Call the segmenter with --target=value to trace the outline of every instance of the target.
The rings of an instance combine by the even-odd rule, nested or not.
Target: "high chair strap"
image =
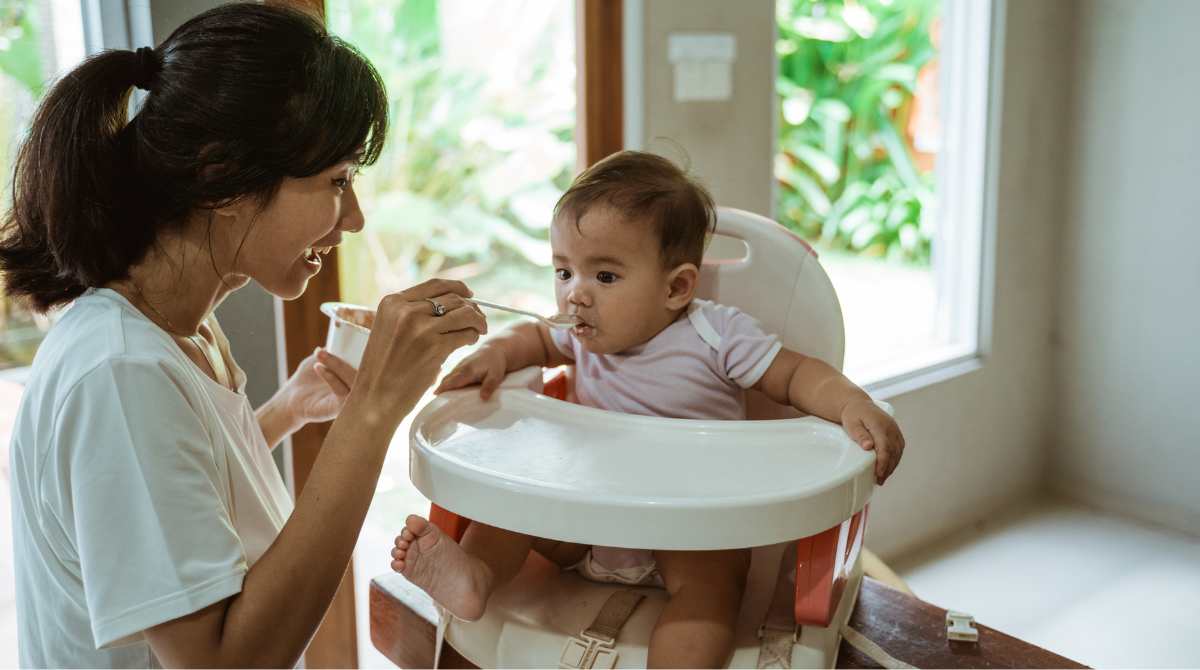
[[[795,621],[794,611],[795,593],[794,574],[796,559],[796,543],[789,543],[781,558],[771,602],[758,631],[760,646],[756,668],[761,669],[773,668],[782,669],[791,668],[792,653],[799,634],[799,628]]]
[[[438,620],[435,633],[435,646],[433,663],[432,668],[435,670],[439,669],[440,658],[445,641],[445,636],[450,620],[450,613],[439,605],[437,606]]]
[[[843,625],[840,631],[843,638],[851,645],[887,670],[917,670],[913,666],[897,659],[889,654],[876,643],[847,625]]]
[[[615,667],[618,657],[615,647],[615,642],[620,631],[644,596],[632,590],[622,590],[614,593],[609,597],[591,624],[577,636],[568,639],[560,658],[559,668],[568,668],[578,670],[586,670],[596,668],[610,669]]]

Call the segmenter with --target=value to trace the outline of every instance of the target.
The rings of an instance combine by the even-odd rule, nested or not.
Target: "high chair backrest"
[[[784,346],[805,355],[818,358],[840,370],[843,363],[845,338],[841,308],[831,281],[819,263],[815,252],[795,234],[770,219],[743,210],[721,207],[718,211],[716,232],[705,255],[697,295],[702,298],[737,307],[759,320],[765,330],[780,336]],[[793,409],[781,406],[752,391],[748,395],[748,419],[790,418],[799,415]]]

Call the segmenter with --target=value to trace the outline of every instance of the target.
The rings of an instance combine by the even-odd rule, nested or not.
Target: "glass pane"
[[[330,5],[328,19],[332,30],[360,48],[381,72],[390,93],[390,126],[387,147],[380,161],[357,178],[356,188],[368,221],[362,234],[348,236],[339,251],[341,292],[346,301],[374,305],[382,295],[434,276],[466,280],[480,297],[543,311],[553,311],[548,232],[553,204],[569,183],[574,168],[575,85],[573,3],[548,0],[373,0]],[[488,314],[494,323],[504,316]]]
[[[941,0],[778,0],[777,7],[779,150],[774,167],[779,188],[776,208],[780,221],[814,243],[841,299],[847,330],[846,372],[859,383],[874,381],[913,351],[936,344],[936,295],[932,264],[936,202],[934,165],[942,134],[938,114],[937,36],[941,10]]]
[[[560,0],[359,0],[327,4],[327,21],[331,30],[362,50],[384,77],[390,97],[390,131],[383,158],[356,178],[356,188],[367,219],[363,233],[346,236],[338,254],[343,300],[374,306],[382,295],[434,276],[466,280],[479,297],[545,313],[555,311],[548,234],[553,205],[569,183],[575,167],[575,58],[574,3]],[[428,503],[408,481],[407,419],[397,431],[354,556],[359,667],[393,667],[370,643],[367,590],[371,578],[390,571],[390,550],[407,514],[428,514]],[[511,319],[503,313],[487,313],[493,333]]]
[[[56,78],[82,60],[84,55],[82,21],[79,2],[66,0],[4,0],[0,5],[0,104],[0,174],[4,175],[0,211],[7,212],[11,205],[11,172],[15,155],[38,101]],[[0,299],[0,370],[30,365],[35,352],[51,322],[51,317],[33,314],[5,296]]]

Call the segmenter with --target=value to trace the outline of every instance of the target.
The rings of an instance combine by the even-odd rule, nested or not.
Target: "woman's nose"
[[[365,218],[358,201],[356,193],[352,184],[346,190],[342,197],[342,206],[341,217],[338,227],[350,233],[356,233],[361,231],[365,225]]]

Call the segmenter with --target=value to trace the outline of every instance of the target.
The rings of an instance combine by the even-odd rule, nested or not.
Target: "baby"
[[[551,231],[558,309],[577,316],[579,325],[567,332],[553,331],[538,323],[523,323],[488,341],[444,378],[437,392],[478,384],[486,400],[509,372],[533,365],[551,367],[574,363],[576,396],[581,404],[608,410],[674,418],[745,419],[744,389],[757,389],[775,401],[841,424],[862,448],[876,450],[875,478],[881,485],[897,465],[904,441],[894,419],[877,407],[864,392],[827,364],[781,347],[778,337],[763,332],[756,320],[737,309],[694,298],[706,239],[715,226],[715,210],[709,193],[668,160],[651,154],[628,151],[613,155],[581,173],[556,205]],[[424,519],[411,515],[392,552],[393,566],[458,618],[473,620],[483,615],[490,594],[517,575],[530,549],[589,578],[633,584],[661,583],[671,596],[651,636],[649,667],[722,667],[730,656],[751,550],[695,551],[639,551],[583,546],[528,536],[474,522],[457,545]]]

